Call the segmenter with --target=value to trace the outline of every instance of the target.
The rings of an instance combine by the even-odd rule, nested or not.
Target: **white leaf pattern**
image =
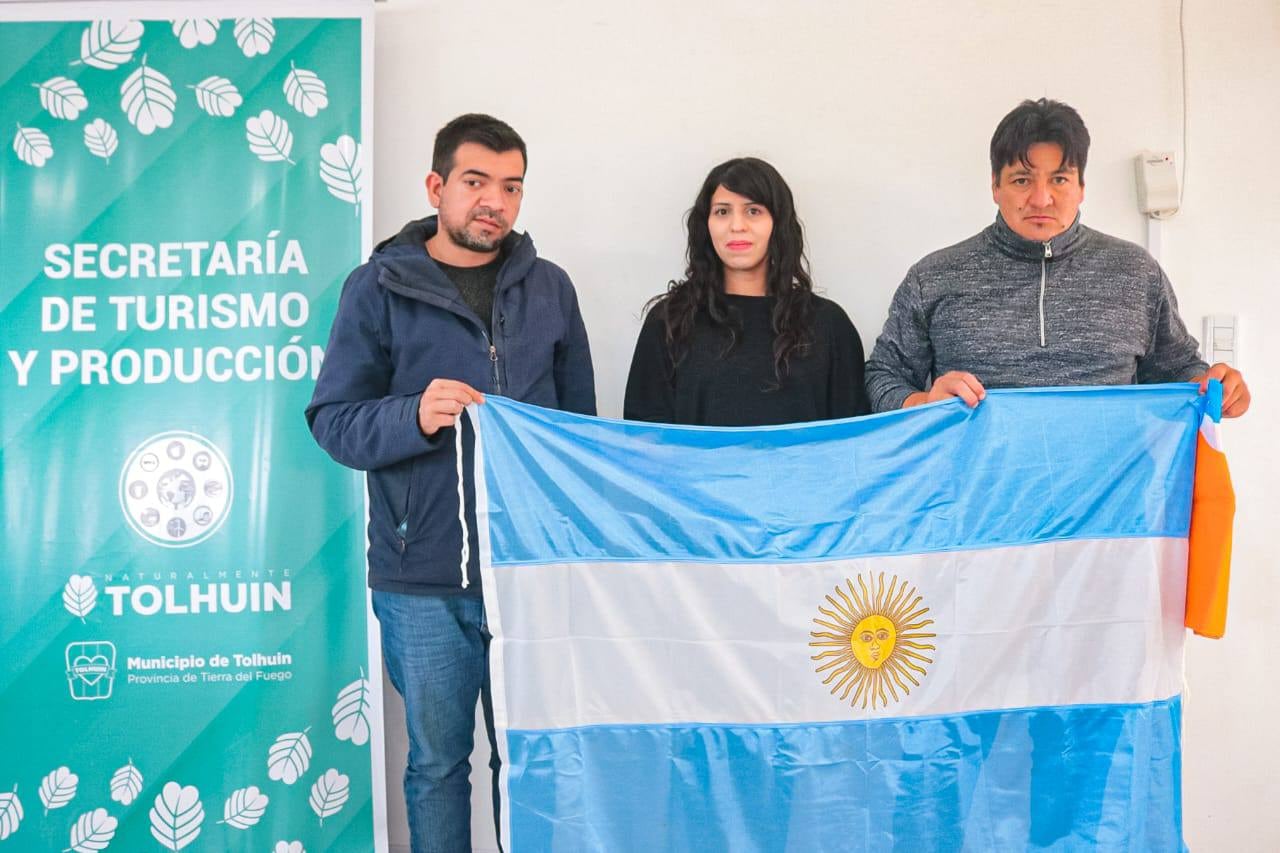
[[[118,824],[118,819],[109,815],[105,808],[97,808],[80,816],[70,832],[70,849],[79,853],[91,853],[105,849],[114,837]]]
[[[13,143],[13,150],[23,162],[38,168],[43,167],[54,154],[54,149],[48,136],[42,131],[36,128],[25,128],[19,125]]]
[[[82,620],[95,608],[97,600],[97,591],[91,575],[72,575],[64,587],[62,598],[65,610]],[[85,144],[94,155],[106,159],[114,152],[117,143],[114,131],[101,118],[85,126],[84,134]]]
[[[275,28],[271,18],[239,18],[235,20],[234,35],[237,43],[246,57],[251,58],[258,55],[265,54],[270,50],[276,34]]]
[[[340,740],[347,740],[358,746],[368,743],[370,732],[369,714],[371,706],[370,701],[370,686],[361,669],[361,678],[351,683],[340,692],[331,713],[336,737]]]
[[[162,845],[172,851],[178,851],[190,844],[200,834],[202,821],[206,817],[195,786],[182,786],[176,782],[167,782],[149,812],[152,836]]]
[[[13,791],[9,793],[0,794],[0,841],[4,840],[18,830],[24,816],[22,806],[17,794],[17,786],[15,785]]]
[[[350,794],[349,777],[331,768],[313,784],[309,798],[310,806],[320,819],[320,825],[323,826],[323,819],[339,812],[347,801]]]
[[[364,176],[360,145],[350,135],[342,135],[333,143],[323,145],[320,150],[320,176],[331,194],[340,199],[356,206],[357,216],[364,194]]]
[[[306,853],[301,841],[289,841],[279,840],[273,849],[272,853]]]
[[[130,759],[129,763],[119,768],[113,775],[110,782],[111,799],[126,806],[131,805],[142,789],[144,779]]]
[[[47,774],[42,780],[39,793],[41,800],[45,807],[46,814],[51,810],[63,807],[73,799],[76,793],[79,777],[64,765]]]
[[[327,107],[329,103],[326,84],[314,72],[304,69],[299,69],[291,62],[291,69],[284,82],[283,91],[288,101],[293,108],[307,117],[315,117],[319,111]]]
[[[208,114],[217,117],[230,117],[243,102],[242,97],[232,82],[226,78],[218,76],[210,76],[193,87],[199,106]]]
[[[63,76],[56,76],[40,84],[33,84],[38,89],[41,106],[57,119],[76,120],[81,112],[87,108],[89,103],[82,89],[75,81]]]
[[[293,163],[289,156],[293,143],[293,135],[286,120],[269,110],[263,110],[258,116],[250,117],[246,123],[246,136],[249,142],[250,150],[263,161],[272,162],[284,160]]]
[[[184,48],[192,49],[200,45],[210,45],[215,42],[221,21],[215,18],[187,18],[173,21],[173,32],[179,39]]]
[[[312,753],[312,748],[307,735],[310,727],[302,732],[285,733],[279,736],[269,750],[268,759],[268,777],[273,780],[280,781],[287,785],[292,785],[308,770]]]
[[[256,786],[250,786],[246,788],[234,791],[224,804],[224,818],[220,822],[238,829],[247,829],[258,823],[262,817],[269,802],[269,797],[261,792]]]
[[[149,67],[144,56],[141,64],[125,81],[121,87],[122,105],[130,122],[144,135],[149,135],[156,130],[170,127],[173,121],[173,113],[176,106],[176,96],[169,79],[162,73]]]
[[[138,20],[99,20],[91,23],[82,34],[80,62],[104,70],[111,70],[131,61],[138,47],[144,31],[144,25]]]

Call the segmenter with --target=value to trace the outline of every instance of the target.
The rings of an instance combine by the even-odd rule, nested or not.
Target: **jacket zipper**
[[[495,394],[501,394],[502,392],[498,361],[498,352],[496,348],[496,340],[487,332],[485,337],[489,347],[489,359],[491,363],[492,377]],[[496,291],[495,293],[495,304],[491,322],[493,329],[502,329],[505,323],[505,314],[501,313],[496,303]]]
[[[499,376],[498,363],[498,356],[496,347],[490,340],[489,347],[489,358],[492,368],[492,378],[495,394],[501,394],[501,384]]]
[[[406,507],[405,514],[395,530],[399,541],[399,548],[402,558],[405,553],[407,548],[407,541],[409,514],[409,507],[411,506],[412,492],[412,479],[413,469],[411,465],[409,476],[410,476],[410,482],[409,486],[406,490]]]
[[[1052,245],[1050,241],[1043,242],[1044,252],[1042,259],[1042,266],[1039,297],[1039,319],[1040,345],[1042,348],[1046,347],[1046,337],[1044,307],[1044,303],[1047,273],[1047,260],[1053,257]]]

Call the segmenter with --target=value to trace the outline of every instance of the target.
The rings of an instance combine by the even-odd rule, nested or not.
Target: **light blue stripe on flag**
[[[993,391],[972,411],[958,400],[918,410],[822,424],[746,429],[678,428],[595,419],[531,407],[492,397],[475,411],[483,429],[493,565],[575,561],[793,561],[990,547],[1068,539],[1187,536],[1195,442],[1205,403],[1193,383],[1160,386]],[[505,461],[520,457],[519,472]]]
[[[1180,792],[1180,701],[1175,699],[1155,703],[993,711],[954,716],[809,725],[750,726],[619,726],[508,733],[510,830],[514,851],[796,851],[830,853],[873,851],[968,851],[990,853],[1038,850],[1171,851],[1182,850]]]

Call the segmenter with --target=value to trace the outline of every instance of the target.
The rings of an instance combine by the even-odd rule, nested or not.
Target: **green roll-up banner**
[[[364,571],[364,492],[360,477],[333,464],[313,443],[303,419],[343,280],[368,252],[371,10],[367,3],[107,4],[4,4],[0,31],[0,483],[4,511],[0,549],[0,851],[124,850],[366,851],[386,846],[380,795],[380,664],[370,647]],[[180,14],[214,9],[238,17],[190,19]]]

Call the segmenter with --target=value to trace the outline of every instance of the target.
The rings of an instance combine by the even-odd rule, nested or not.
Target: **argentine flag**
[[[1222,634],[1232,498],[1215,431],[1222,391],[1215,382],[1206,396],[1193,385],[992,391],[975,410],[955,401],[855,420],[745,429],[674,427],[587,418],[494,398],[470,411],[477,425],[475,499],[502,778],[502,836],[507,851],[868,851],[1181,850],[1180,738],[1184,621],[1206,635]]]

